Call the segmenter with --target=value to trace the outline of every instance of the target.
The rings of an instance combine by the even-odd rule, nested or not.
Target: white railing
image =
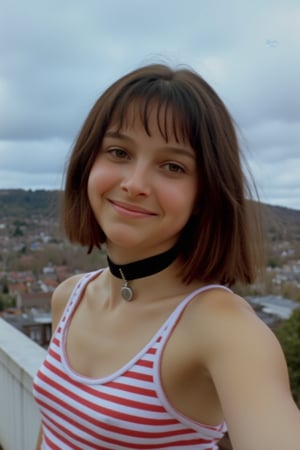
[[[4,450],[34,450],[35,444],[40,422],[39,413],[32,395],[32,384],[33,378],[42,360],[45,356],[45,350],[22,333],[0,318],[0,444]]]

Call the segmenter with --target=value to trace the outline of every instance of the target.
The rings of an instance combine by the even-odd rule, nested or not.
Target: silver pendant
[[[129,302],[130,301],[133,299],[133,292],[131,288],[126,284],[121,288],[121,295],[123,299]]]
[[[121,287],[121,291],[120,291],[122,298],[126,301],[130,302],[133,298],[133,290],[128,286],[128,282],[125,277],[121,268],[119,268],[120,273],[122,278],[124,282],[124,286]]]

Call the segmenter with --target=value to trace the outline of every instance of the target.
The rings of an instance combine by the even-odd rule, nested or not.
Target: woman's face
[[[109,250],[114,252],[118,249],[126,249],[127,258],[136,258],[161,252],[173,246],[193,212],[197,195],[198,177],[195,151],[187,142],[178,142],[173,135],[172,127],[167,125],[168,137],[168,143],[162,136],[157,122],[156,111],[150,113],[148,124],[151,136],[148,135],[136,112],[132,106],[128,112],[130,120],[126,120],[120,130],[117,124],[111,123],[105,133],[99,153],[91,170],[88,181],[88,196],[90,204],[96,219],[106,236],[106,243]]]

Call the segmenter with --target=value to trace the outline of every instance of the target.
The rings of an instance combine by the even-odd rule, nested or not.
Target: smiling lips
[[[152,216],[155,216],[156,214],[148,210],[138,207],[138,206],[125,203],[117,201],[109,200],[108,199],[109,202],[117,212],[125,216],[130,217],[136,218],[140,217],[140,218]]]

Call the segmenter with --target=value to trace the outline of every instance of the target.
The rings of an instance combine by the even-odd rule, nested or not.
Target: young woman
[[[295,450],[300,448],[300,415],[290,393],[287,369],[280,346],[270,330],[259,320],[247,302],[233,293],[230,288],[236,282],[251,283],[256,275],[255,244],[259,243],[259,235],[253,231],[253,205],[242,169],[240,152],[232,120],[225,106],[213,90],[198,74],[186,69],[173,70],[165,65],[150,65],[136,70],[117,81],[99,98],[86,120],[75,144],[67,170],[63,216],[69,239],[91,249],[106,245],[108,268],[65,280],[53,294],[53,336],[47,356],[34,380],[34,394],[41,411],[42,425],[36,449],[109,450],[184,449],[215,450],[228,427],[234,450]]]

